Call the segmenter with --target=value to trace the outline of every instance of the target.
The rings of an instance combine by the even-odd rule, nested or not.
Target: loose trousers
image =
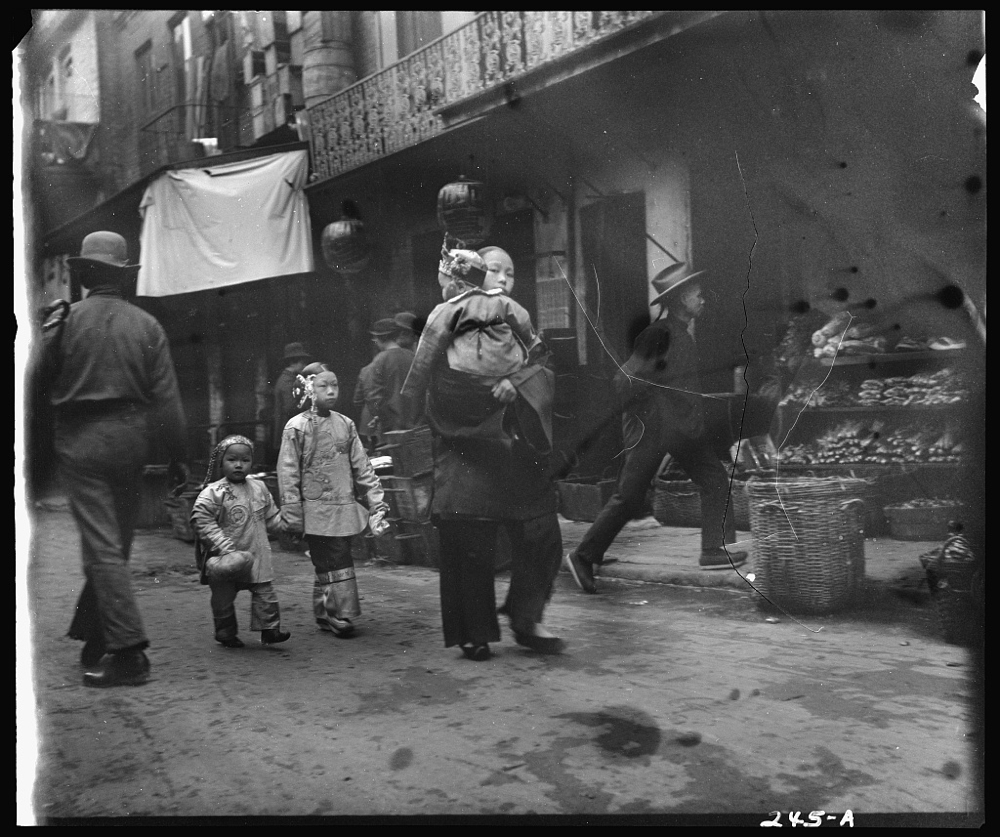
[[[210,580],[211,606],[214,622],[216,640],[223,640],[235,637],[238,632],[238,623],[235,608],[235,601],[238,591],[245,588],[251,592],[251,631],[260,631],[280,628],[280,610],[277,595],[271,582],[250,583]]]
[[[553,512],[532,519],[503,521],[479,519],[437,518],[435,524],[439,532],[441,548],[439,573],[443,630],[446,647],[466,644],[479,645],[500,640],[494,584],[498,527],[505,526],[511,545],[511,581],[502,611],[508,615],[515,630],[531,632],[534,625],[542,621],[545,607],[550,598],[562,557],[562,538],[557,515]]]
[[[626,451],[615,492],[586,532],[575,553],[581,560],[598,565],[603,561],[604,554],[626,523],[642,512],[649,487],[665,456],[669,453],[701,490],[701,546],[703,550],[717,548],[736,541],[734,511],[730,503],[729,476],[712,446],[705,439],[694,439],[663,431],[653,426],[642,426],[642,418],[627,414],[624,422]],[[655,423],[647,413],[647,425]]]
[[[142,470],[146,458],[148,441],[146,416],[140,410],[126,407],[98,415],[72,416],[64,414],[57,416],[55,442],[62,477],[81,539],[81,555],[86,582],[78,601],[68,636],[86,641],[103,639],[109,653],[131,648],[145,648],[148,642],[132,585],[128,564],[135,526],[141,502]]]
[[[348,630],[352,627],[350,621],[361,614],[359,596],[352,553],[352,537],[341,537],[306,535],[316,575],[313,588],[313,605],[316,622],[321,628],[338,633]]]

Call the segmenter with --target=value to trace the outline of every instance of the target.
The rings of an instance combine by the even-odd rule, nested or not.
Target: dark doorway
[[[646,239],[645,198],[642,192],[604,198],[580,209],[582,257],[586,278],[587,313],[595,328],[588,327],[587,358],[591,367],[611,374],[629,355],[635,337],[649,322],[649,314],[646,260]]]
[[[614,374],[630,352],[635,337],[649,322],[646,259],[645,199],[642,192],[605,198],[580,210],[582,259],[586,277],[587,366],[575,376],[572,442],[565,455],[566,465],[575,475],[614,477],[621,460],[621,425],[612,384]]]

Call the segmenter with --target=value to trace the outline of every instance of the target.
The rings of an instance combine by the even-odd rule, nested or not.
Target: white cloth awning
[[[303,149],[214,166],[168,171],[149,184],[139,207],[143,220],[141,234],[141,266],[138,274],[137,295],[159,297],[234,285],[275,276],[308,272],[314,269],[310,218],[304,189],[308,173],[308,152]]]

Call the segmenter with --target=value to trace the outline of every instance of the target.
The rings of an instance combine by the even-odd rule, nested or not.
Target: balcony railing
[[[497,87],[665,12],[649,11],[596,12],[541,11],[484,12],[469,23],[413,53],[389,67],[308,108],[314,181],[324,180],[433,137],[445,128],[440,109]]]

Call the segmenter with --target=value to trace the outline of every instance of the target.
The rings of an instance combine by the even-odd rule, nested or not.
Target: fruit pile
[[[778,454],[779,463],[788,465],[915,464],[938,462],[957,462],[962,452],[962,446],[954,427],[936,429],[923,426],[902,427],[885,434],[883,422],[867,422],[853,421],[843,423],[811,444],[786,446]]]
[[[951,368],[940,370],[932,374],[921,373],[908,377],[894,377],[882,379],[870,379],[863,382],[858,395],[858,403],[867,406],[932,406],[959,403],[969,394]]]

